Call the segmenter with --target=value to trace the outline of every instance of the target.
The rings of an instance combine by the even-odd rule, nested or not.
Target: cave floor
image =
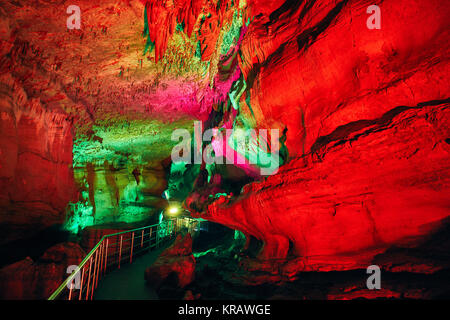
[[[94,297],[95,300],[159,300],[158,296],[155,290],[151,287],[147,285],[144,279],[144,273],[146,268],[153,264],[162,251],[170,245],[170,243],[135,259],[132,264],[128,264],[122,265],[120,269],[115,270],[105,275],[98,284]]]

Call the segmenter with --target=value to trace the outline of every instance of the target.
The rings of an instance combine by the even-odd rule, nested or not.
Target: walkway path
[[[146,268],[154,263],[156,259],[165,248],[171,244],[171,241],[167,245],[155,250],[135,259],[132,264],[128,264],[122,265],[120,269],[115,270],[103,276],[96,289],[94,295],[94,300],[158,300],[158,297],[154,289],[146,285],[144,278],[144,273]]]

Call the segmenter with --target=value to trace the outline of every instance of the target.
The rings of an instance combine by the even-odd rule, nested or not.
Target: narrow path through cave
[[[171,244],[171,241],[169,243],[156,250],[150,252],[142,256],[135,259],[132,264],[128,264],[121,266],[121,269],[118,269],[104,276],[99,283],[94,296],[94,300],[159,300],[158,296],[153,288],[145,284],[144,275],[145,269],[154,263],[157,258],[165,248]]]

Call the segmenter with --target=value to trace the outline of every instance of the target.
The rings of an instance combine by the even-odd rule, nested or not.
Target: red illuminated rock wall
[[[413,247],[444,225],[450,215],[449,114],[449,33],[449,8],[441,1],[379,1],[382,22],[380,30],[368,30],[366,8],[374,3],[370,1],[316,1],[300,2],[284,9],[281,3],[266,6],[249,0],[249,10],[260,13],[250,25],[241,45],[240,67],[250,87],[251,104],[259,127],[287,127],[287,146],[292,160],[275,175],[245,187],[242,195],[233,201],[223,197],[206,208],[202,217],[238,229],[263,241],[264,245],[259,255],[259,259],[291,259],[281,271],[289,275],[304,270],[342,270],[367,267],[375,255],[393,245]]]
[[[0,165],[0,224],[8,226],[1,241],[6,242],[13,239],[29,236],[28,231],[36,232],[55,223],[60,223],[64,221],[65,208],[74,195],[74,190],[72,164],[72,121],[67,115],[57,110],[50,110],[43,106],[38,99],[29,99],[19,83],[8,77],[1,77],[1,83],[2,89],[0,101]]]
[[[176,275],[177,283],[179,287],[183,288],[189,284],[194,280],[195,274],[194,275],[196,260],[192,253],[192,239],[189,233],[183,237],[179,234],[174,243],[169,248],[165,249],[157,259],[154,264],[146,268],[144,278],[148,283],[157,288],[172,274]]]
[[[448,160],[449,144],[445,140],[449,133],[450,103],[433,106],[423,106],[411,108],[402,108],[373,121],[352,123],[335,131],[318,147],[317,152],[302,159],[295,159],[281,169],[279,173],[260,183],[254,183],[244,187],[244,192],[236,202],[220,204],[221,200],[209,206],[203,218],[228,225],[264,241],[264,246],[258,258],[265,259],[274,258],[285,259],[290,254],[297,257],[295,267],[301,270],[320,270],[343,269],[367,266],[374,255],[393,245],[408,246],[420,243],[421,238],[442,227],[442,221],[449,216],[449,200],[450,166]],[[294,264],[285,267],[294,269]]]
[[[38,259],[34,261],[29,257],[0,269],[0,298],[7,300],[40,299],[47,299],[60,285],[64,279],[68,276],[67,269],[70,266],[78,265],[87,254],[78,244],[67,242],[55,245],[50,248]]]
[[[242,56],[240,67],[251,87],[251,104],[260,127],[272,127],[274,123],[280,122],[287,127],[287,146],[291,155],[300,156],[309,152],[316,139],[329,134],[339,126],[358,120],[375,119],[398,106],[412,106],[429,101],[448,98],[449,7],[440,0],[424,1],[300,1],[291,4],[291,8],[282,10],[281,3],[268,6],[267,11],[259,8],[267,6],[249,0],[249,5],[255,13],[262,12],[250,25],[241,45]],[[366,8],[373,4],[379,4],[381,11],[381,29],[369,30],[366,26],[367,15]]]

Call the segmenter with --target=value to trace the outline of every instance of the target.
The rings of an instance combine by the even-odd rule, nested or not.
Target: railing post
[[[73,280],[76,276],[76,272],[77,273],[80,271],[77,269],[76,268],[75,275],[71,280],[70,284],[69,293],[68,300],[71,300],[72,299],[72,295],[73,287],[74,287]]]
[[[132,238],[131,245],[130,260],[130,265],[132,262],[133,249],[134,245],[134,234],[136,233],[132,232]]]
[[[107,266],[108,250],[109,238],[107,238],[106,241],[105,257],[104,268],[104,273],[106,272]]]
[[[152,243],[151,245],[152,237],[152,233],[153,227],[150,227],[149,236],[149,250],[151,250],[151,249]]]
[[[79,300],[83,299],[82,298],[82,295],[83,283],[85,271],[85,267],[82,267],[81,272],[80,290],[79,296]]]
[[[99,268],[99,276],[101,277],[103,270],[103,265],[104,249],[104,240],[102,240],[101,249],[101,254],[99,264],[100,265]]]
[[[90,259],[89,271],[87,281],[87,288],[85,300],[88,300],[89,293],[90,279],[92,264],[92,258],[93,260],[92,255]]]
[[[71,300],[73,285],[73,283],[70,284],[69,295],[68,300]]]
[[[156,248],[159,248],[159,235],[158,237],[160,227],[161,226],[157,225],[156,230],[155,242]]]
[[[97,288],[98,284],[99,273],[100,273],[102,261],[103,241],[102,243],[97,250],[98,251],[100,251],[97,258],[98,262],[97,264],[96,279],[95,284],[95,288]]]
[[[95,287],[96,279],[97,259],[98,261],[98,248],[95,252],[95,260],[93,272],[93,275],[91,289],[91,296],[90,300],[92,300],[93,296],[93,292]]]
[[[118,269],[120,269],[121,257],[122,247],[122,243],[123,237],[121,234],[120,239],[120,243],[119,254]]]
[[[142,229],[141,240],[141,249],[143,247],[144,235],[144,230],[146,229]]]

